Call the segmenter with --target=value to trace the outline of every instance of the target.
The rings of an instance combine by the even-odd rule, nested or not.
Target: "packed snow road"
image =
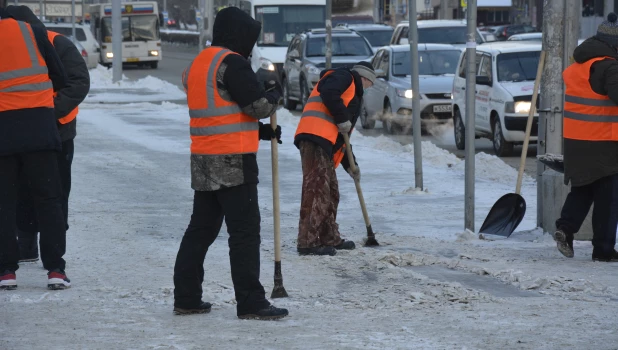
[[[163,60],[160,62],[158,70],[154,70],[146,68],[140,68],[126,67],[125,73],[129,78],[134,80],[144,78],[150,75],[171,83],[182,89],[181,80],[181,76],[182,72],[194,58],[197,53],[197,48],[183,44],[177,44],[163,43]],[[465,156],[465,151],[456,149],[453,130],[452,123],[431,130],[431,134],[424,135],[422,140],[431,142],[439,147],[448,151],[463,159]],[[357,131],[369,136],[378,136],[382,135],[400,143],[405,145],[414,143],[411,135],[390,135],[386,133],[380,122],[377,122],[376,128],[372,130],[364,130],[357,126]],[[536,145],[530,145],[528,156],[526,161],[525,172],[531,176],[535,176],[536,172]],[[492,142],[486,139],[480,139],[475,141],[476,153],[481,153],[494,154]],[[513,156],[503,157],[503,161],[516,168],[520,165],[521,147],[517,146]],[[301,113],[300,108],[292,114],[299,116]],[[515,185],[515,179],[513,179],[513,188]]]
[[[557,252],[552,239],[535,229],[535,182],[526,176],[522,193],[529,204],[528,215],[509,240],[479,240],[476,235],[463,233],[464,161],[428,142],[424,142],[426,191],[413,190],[413,149],[383,137],[371,137],[355,134],[352,139],[362,172],[363,191],[380,247],[341,251],[335,257],[300,257],[295,253],[301,183],[300,156],[291,142],[298,119],[283,110],[277,114],[284,131],[283,144],[279,147],[284,285],[291,297],[274,301],[277,306],[289,308],[290,316],[277,322],[243,321],[236,318],[225,228],[208,253],[205,264],[204,300],[215,304],[210,315],[174,316],[172,275],[175,255],[191,213],[192,193],[190,186],[188,119],[187,106],[166,102],[113,103],[178,98],[183,93],[173,85],[155,78],[111,85],[111,72],[92,70],[92,94],[80,108],[67,246],[67,273],[73,282],[70,290],[50,292],[45,288],[47,281],[40,262],[23,264],[17,272],[19,289],[0,293],[0,349],[477,349],[615,349],[618,341],[615,318],[618,287],[617,264],[592,263],[590,242],[575,242],[575,259],[567,259]],[[511,191],[516,171],[494,156],[478,154],[477,159],[476,223],[478,228],[491,205],[503,194]],[[262,281],[269,292],[273,285],[273,224],[269,142],[262,142],[258,157],[260,168],[260,206],[262,217]],[[342,234],[360,245],[365,229],[353,184],[349,176],[339,169],[341,200],[338,216]]]

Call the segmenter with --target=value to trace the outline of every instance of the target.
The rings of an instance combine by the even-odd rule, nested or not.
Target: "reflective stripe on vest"
[[[221,63],[226,56],[235,53],[226,49],[212,46],[201,52],[191,64],[183,73],[183,85],[187,93],[190,120],[191,150],[192,154],[218,155],[256,153],[259,146],[259,138],[258,133],[259,125],[257,120],[242,112],[241,108],[235,102],[227,101],[220,96],[217,88],[216,75]]]
[[[45,107],[53,109],[53,88],[45,62],[39,51],[34,35],[29,24],[8,18],[0,20],[0,52],[7,53],[0,56],[0,112],[14,110]]]
[[[78,114],[78,107],[76,107],[64,117],[58,119],[59,124],[67,124],[75,120]],[[62,35],[58,33],[49,30],[47,31],[49,40],[54,46],[54,40],[57,35]],[[54,96],[55,98],[57,94],[55,91]]]
[[[600,141],[618,141],[618,105],[611,100],[608,96],[598,94],[592,90],[589,81],[590,75],[590,71],[592,64],[605,59],[613,59],[609,57],[598,57],[581,64],[575,63],[569,66],[563,73],[563,78],[566,86],[565,93],[563,133],[565,138],[577,140]]]
[[[328,109],[323,103],[318,90],[319,81],[315,86],[305,105],[299,124],[296,131],[295,137],[300,134],[309,134],[321,137],[327,140],[333,145],[335,145],[339,132],[336,124]],[[343,102],[346,108],[355,96],[355,84],[353,79],[351,84],[341,96]],[[341,149],[334,153],[333,160],[336,169],[343,158],[344,145]],[[320,81],[333,72],[328,70],[320,80]]]

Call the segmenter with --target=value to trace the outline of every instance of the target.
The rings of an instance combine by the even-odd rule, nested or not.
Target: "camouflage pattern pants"
[[[339,196],[338,183],[332,159],[326,153],[322,148],[313,142],[301,141],[299,145],[301,156],[303,175],[302,195],[300,212],[299,231],[297,243],[297,248],[311,248],[319,246],[331,246],[338,245],[341,241],[340,235],[336,221],[337,209],[340,197]]]

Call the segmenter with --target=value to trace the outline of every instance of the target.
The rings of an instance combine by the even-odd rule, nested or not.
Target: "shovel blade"
[[[507,237],[511,235],[523,219],[526,211],[526,202],[522,196],[514,193],[509,193],[500,198],[491,209],[478,233],[484,233]]]

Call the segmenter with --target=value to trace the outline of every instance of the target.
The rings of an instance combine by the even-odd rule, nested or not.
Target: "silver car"
[[[369,129],[374,128],[376,120],[381,120],[387,132],[392,134],[411,130],[412,122],[412,97],[414,92],[411,88],[411,72],[410,47],[406,45],[392,45],[381,48],[376,54],[372,62],[378,76],[373,86],[366,91],[363,100],[363,108],[360,116],[362,128]],[[424,128],[447,122],[451,119],[451,94],[455,72],[462,50],[451,45],[441,44],[419,44],[419,68],[421,115],[422,124]]]

